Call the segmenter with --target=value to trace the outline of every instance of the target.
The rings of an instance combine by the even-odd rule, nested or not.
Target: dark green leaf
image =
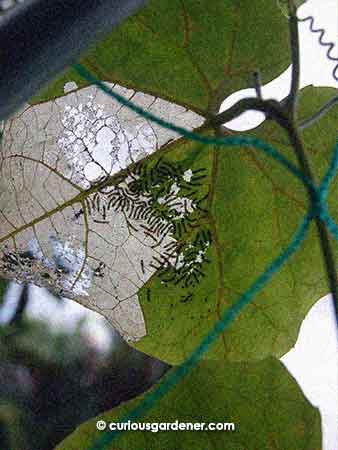
[[[275,1],[267,0],[198,0],[164,0],[160,2],[151,0],[147,6],[111,33],[104,41],[92,48],[81,62],[101,80],[115,82],[127,87],[169,100],[205,115],[217,109],[224,98],[233,92],[252,85],[254,71],[260,69],[263,83],[266,83],[281,73],[290,63],[288,40],[288,22]],[[69,80],[75,81],[80,88],[88,84],[71,69],[46,91],[39,96],[35,101],[43,101],[63,95],[64,84]]]
[[[117,437],[105,450],[146,450],[170,449],[190,450],[194,448],[234,450],[242,450],[248,448],[252,450],[284,450],[288,449],[317,450],[321,449],[320,414],[305,398],[297,384],[279,361],[270,358],[256,363],[243,363],[205,362],[195,369],[173,389],[144,417],[137,421],[142,422],[176,422],[235,423],[235,431],[162,431],[157,433],[133,431],[124,433]],[[96,430],[96,420],[103,420],[107,423],[117,422],[139,404],[143,395],[82,425],[62,443],[55,450],[76,450],[84,448],[90,449],[103,433]]]

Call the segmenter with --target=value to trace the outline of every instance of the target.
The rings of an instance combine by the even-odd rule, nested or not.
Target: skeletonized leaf
[[[161,148],[160,154],[166,154],[166,143],[177,138],[176,134],[155,127],[111,101],[94,87],[89,87],[52,102],[26,107],[4,125],[4,136],[1,144],[0,245],[1,250],[0,271],[4,277],[47,287],[57,295],[71,298],[105,315],[127,339],[139,339],[147,333],[137,295],[139,290],[157,270],[153,263],[167,250],[174,254],[177,243],[172,232],[174,218],[193,212],[194,206],[186,206],[187,199],[176,192],[171,171],[163,161],[149,174],[146,164],[138,165],[134,163]],[[135,93],[116,86],[115,89],[164,118],[170,118],[182,126],[195,127],[202,123],[202,118],[180,107],[144,94]],[[150,190],[149,180],[153,181],[158,179],[157,193]]]
[[[285,247],[308,208],[306,192],[302,184],[275,162],[251,149],[217,149],[180,139],[166,145],[139,164],[127,165],[155,149],[150,144],[177,137],[151,128],[123,109],[116,113],[116,105],[110,101],[100,110],[100,93],[91,87],[55,101],[29,108],[6,124],[2,151],[1,238],[1,271],[4,276],[49,287],[59,295],[71,298],[103,314],[128,339],[140,349],[173,364],[180,362],[190,353],[221,316]],[[314,302],[328,290],[316,231],[314,225],[303,247],[231,326],[208,352],[208,357],[236,360],[261,358],[270,354],[281,356],[294,344],[302,320]],[[305,145],[319,177],[327,167],[335,139],[331,132],[334,126],[335,112],[334,108],[312,128],[304,131]],[[285,135],[278,127],[267,122],[254,131],[254,135],[269,139],[291,159],[295,159]],[[302,94],[300,115],[309,116],[332,94],[332,89],[308,89]],[[194,127],[203,123],[200,117],[167,103],[161,113],[169,112],[170,118]],[[154,99],[138,94],[134,97],[155,107]],[[334,206],[337,184],[333,184],[328,202]],[[88,99],[88,93],[94,94],[94,99]]]

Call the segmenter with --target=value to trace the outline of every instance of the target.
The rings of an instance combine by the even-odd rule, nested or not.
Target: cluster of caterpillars
[[[185,167],[183,163],[170,161],[160,157],[154,165],[146,161],[136,164],[133,170],[128,170],[127,175],[122,181],[114,185],[107,184],[86,200],[86,209],[94,222],[103,223],[109,223],[110,218],[109,213],[111,211],[123,213],[130,228],[137,232],[141,228],[144,234],[150,237],[154,242],[152,247],[158,247],[169,233],[175,240],[165,246],[160,258],[154,258],[151,264],[167,282],[179,283],[184,282],[187,286],[198,282],[199,278],[204,275],[203,266],[208,260],[204,255],[206,248],[211,242],[210,232],[200,224],[207,213],[204,206],[207,197],[200,188],[206,176],[206,169],[202,168],[192,170]],[[181,267],[177,264],[177,258],[184,253],[185,264]],[[81,209],[75,217],[84,213]],[[189,177],[185,176],[189,171]]]
[[[205,265],[211,262],[210,261],[207,256],[208,249],[212,242],[210,230],[205,227],[201,227],[196,234],[192,242],[186,242],[180,245],[176,249],[175,263],[170,263],[169,256],[164,254],[159,258],[154,258],[156,264],[152,265],[158,272],[159,276],[164,283],[182,284],[186,287],[194,286],[200,282],[201,277],[205,277]]]

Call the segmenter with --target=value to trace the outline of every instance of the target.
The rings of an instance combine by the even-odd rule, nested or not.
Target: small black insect
[[[191,297],[193,297],[191,293],[186,296],[182,296],[182,300],[181,298],[180,303],[186,303],[191,302],[193,298]]]
[[[104,277],[104,269],[106,268],[106,264],[102,262],[101,261],[99,265],[93,272],[94,276],[102,278]]]
[[[84,212],[82,208],[80,210],[74,214],[74,220],[77,220],[80,216],[84,214]]]

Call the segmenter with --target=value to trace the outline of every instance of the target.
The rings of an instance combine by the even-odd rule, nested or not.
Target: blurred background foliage
[[[82,332],[85,318],[78,321],[76,327],[53,329],[46,319],[32,318],[27,312],[30,302],[34,301],[34,291],[27,285],[20,289],[15,302],[9,306],[6,291],[9,287],[9,282],[0,281],[0,310],[12,308],[8,317],[0,326],[0,450],[50,450],[84,421],[96,415],[138,395],[146,390],[166,372],[169,366],[132,348],[124,342],[114,329],[107,325],[112,337],[109,349],[104,351]],[[63,298],[55,301],[68,303]]]

